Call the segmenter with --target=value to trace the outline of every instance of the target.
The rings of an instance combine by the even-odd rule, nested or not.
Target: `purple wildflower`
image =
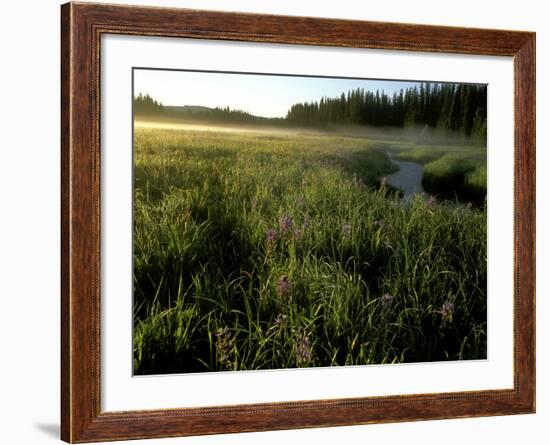
[[[279,297],[284,298],[290,297],[292,289],[292,284],[286,275],[282,275],[278,280],[276,287],[276,292]]]
[[[432,195],[430,195],[427,200],[426,202],[426,206],[429,207],[431,207],[434,203],[435,205],[436,198]]]
[[[304,333],[299,336],[295,346],[296,358],[296,362],[298,367],[303,367],[309,365],[311,362],[313,357],[313,353],[309,337]]]
[[[295,228],[293,232],[293,237],[295,241],[299,241],[301,239],[302,235],[302,230],[299,228]]]
[[[394,299],[394,296],[386,293],[381,298],[381,304],[384,309],[386,309],[390,307]]]
[[[287,315],[283,314],[278,314],[272,323],[276,326],[282,327],[284,324],[287,318]]]
[[[266,240],[269,246],[272,246],[277,240],[278,234],[277,230],[273,229],[268,229],[266,232]]]
[[[450,300],[448,300],[443,303],[440,312],[442,316],[443,322],[445,324],[452,322],[453,315],[455,307],[453,302]]]
[[[283,215],[279,220],[279,228],[280,232],[284,235],[288,233],[292,230],[293,226],[293,222],[292,218],[286,215]]]

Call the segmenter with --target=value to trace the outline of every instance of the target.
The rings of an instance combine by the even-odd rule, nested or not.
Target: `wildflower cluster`
[[[282,275],[278,280],[277,282],[276,289],[276,293],[280,298],[287,299],[291,297],[292,289],[292,284],[288,277],[286,275]]]
[[[451,299],[447,299],[443,304],[441,308],[440,313],[442,317],[443,325],[445,326],[451,323],[452,323],[453,317],[453,316],[455,309],[454,303]]]
[[[268,245],[268,247],[273,247],[273,246],[276,242],[278,237],[278,233],[277,230],[273,229],[268,229],[266,232],[266,241]]]
[[[386,293],[381,298],[381,304],[383,309],[388,309],[391,305],[394,299],[394,296],[390,294]]]
[[[284,215],[279,220],[279,230],[282,236],[284,236],[288,234],[292,231],[294,225],[293,220],[290,216]]]
[[[287,215],[284,215],[279,218],[278,224],[278,228],[269,228],[266,232],[265,238],[268,248],[273,248],[276,244],[278,240],[290,240],[299,241],[303,238],[304,232],[310,227],[310,220],[306,218],[301,227],[297,226],[294,221],[293,218]]]

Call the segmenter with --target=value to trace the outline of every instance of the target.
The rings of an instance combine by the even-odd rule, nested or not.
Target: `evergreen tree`
[[[471,84],[444,84],[425,82],[390,96],[380,89],[375,92],[358,89],[348,91],[335,98],[324,97],[318,102],[296,104],[291,107],[286,116],[286,121],[291,124],[307,126],[324,126],[338,124],[354,124],[403,127],[419,125],[457,132],[462,135],[484,139],[486,134],[486,86]]]

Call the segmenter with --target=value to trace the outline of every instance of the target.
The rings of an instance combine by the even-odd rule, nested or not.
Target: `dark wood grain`
[[[81,442],[300,428],[432,419],[531,413],[535,411],[535,34],[526,32],[443,27],[298,17],[258,15],[177,9],[70,3],[61,7],[61,146],[61,202],[61,298],[61,437],[68,442]],[[515,131],[514,374],[514,389],[504,390],[345,399],[150,411],[100,412],[100,207],[99,80],[100,38],[103,33],[167,36],[174,37],[403,50],[513,56],[515,68]]]
[[[61,253],[61,281],[60,285],[61,293],[61,402],[61,437],[70,441],[71,410],[70,401],[71,392],[70,379],[70,365],[71,361],[70,340],[71,335],[70,330],[70,245],[69,241],[70,215],[70,203],[69,196],[70,184],[69,180],[70,158],[70,149],[71,145],[70,138],[70,97],[71,93],[70,76],[70,60],[69,56],[71,52],[70,31],[70,15],[64,11],[69,7],[65,5],[62,10],[61,19],[61,145]]]

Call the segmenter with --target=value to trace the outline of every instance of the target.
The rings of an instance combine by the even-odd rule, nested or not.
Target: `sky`
[[[291,106],[296,103],[318,101],[322,97],[336,97],[350,90],[361,88],[374,91],[383,89],[388,95],[419,84],[414,82],[402,81],[308,77],[273,75],[217,73],[209,72],[134,69],[134,95],[147,94],[164,105],[180,106],[187,105],[197,105],[209,107],[228,107],[245,111],[257,116],[272,117],[284,117]]]

